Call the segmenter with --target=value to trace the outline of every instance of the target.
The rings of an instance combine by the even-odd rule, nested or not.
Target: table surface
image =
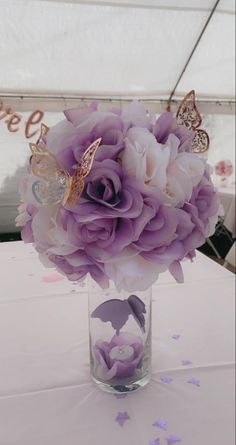
[[[21,242],[0,243],[0,246],[0,445],[172,445],[178,443],[182,445],[234,445],[234,274],[199,253],[194,263],[184,262],[185,281],[184,285],[176,284],[169,274],[163,274],[153,288],[153,371],[151,383],[145,388],[121,398],[102,392],[91,383],[89,375],[86,283],[73,284],[51,269],[44,269],[31,245],[25,245]],[[118,413],[127,413],[128,418],[122,427],[116,420]]]

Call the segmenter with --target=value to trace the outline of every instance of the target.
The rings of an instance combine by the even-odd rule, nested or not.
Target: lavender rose
[[[81,201],[78,211],[79,214],[88,213],[83,207],[89,206],[89,215],[93,214],[110,217],[114,217],[125,216],[125,218],[135,218],[142,212],[142,196],[136,188],[136,183],[131,179],[124,176],[122,169],[119,163],[109,159],[106,160],[101,162],[96,162],[92,170],[87,179],[86,184],[85,191],[83,196],[86,201]],[[92,210],[91,203],[94,205]]]
[[[144,251],[140,254],[147,260],[156,264],[158,270],[162,271],[169,269],[170,272],[178,282],[183,282],[183,274],[180,262],[185,257],[193,259],[195,255],[194,249],[198,246],[204,243],[204,238],[201,232],[196,227],[189,214],[182,209],[177,208],[173,209],[175,213],[173,219],[176,225],[174,232],[174,236],[170,242],[165,244],[164,243],[152,249]]]
[[[183,209],[191,215],[192,220],[198,229],[202,234],[204,238],[206,238],[213,235],[220,211],[220,201],[216,189],[211,181],[208,168],[207,167],[201,180],[199,184],[194,188],[190,201],[184,205]]]
[[[99,284],[101,288],[107,288],[109,285],[109,281],[104,272],[104,267],[102,263],[97,263],[94,259],[89,257],[83,250],[78,249],[74,253],[66,255],[56,255],[52,254],[48,255],[48,265],[56,266],[58,271],[67,276],[68,279],[72,281],[78,281],[84,278],[89,273],[94,280]]]
[[[97,341],[94,347],[94,352],[96,371],[97,377],[104,381],[108,381],[115,378],[123,379],[124,378],[132,377],[138,368],[139,369],[142,365],[142,361],[144,353],[144,346],[141,338],[128,333],[121,333],[117,336],[116,334],[109,343],[101,340]],[[128,349],[128,358],[122,356]],[[119,351],[120,353],[120,359],[113,357],[119,357]]]
[[[146,197],[144,200],[144,205],[142,213],[140,217],[136,218],[135,222],[136,236],[136,240],[133,244],[141,251],[149,251],[155,246],[156,248],[170,244],[176,237],[176,231],[178,220],[176,209],[163,204],[163,203],[152,197]]]

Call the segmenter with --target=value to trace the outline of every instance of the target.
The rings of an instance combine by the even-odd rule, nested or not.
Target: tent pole
[[[191,60],[202,38],[211,19],[220,1],[221,0],[217,0],[214,5],[209,16],[208,17],[200,34],[188,58],[180,74],[172,91],[168,100],[167,107],[167,111],[170,111],[170,106],[172,99],[179,84]]]
[[[64,109],[84,106],[94,101],[99,101],[99,109],[108,109],[112,106],[119,107],[129,103],[134,99],[141,100],[150,112],[159,114],[166,110],[166,98],[159,98],[154,96],[146,97],[109,96],[107,95],[101,96],[93,94],[89,95],[75,94],[66,94],[62,96],[61,94],[46,94],[20,92],[18,93],[0,93],[0,110],[10,107],[17,112],[31,111],[37,108],[45,111],[54,112],[59,112],[64,110]],[[198,100],[199,111],[204,114],[224,114],[231,115],[235,113],[235,101],[230,99],[211,99],[207,98]],[[178,107],[182,97],[172,99],[171,104],[174,112]]]

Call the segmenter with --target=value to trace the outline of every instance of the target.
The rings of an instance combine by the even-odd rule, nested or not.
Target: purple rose
[[[108,260],[111,256],[119,254],[126,246],[131,245],[134,238],[134,224],[135,218],[142,214],[143,206],[143,198],[141,194],[137,189],[135,179],[129,178],[125,178],[120,165],[113,160],[109,159],[101,162],[95,162],[93,168],[87,178],[83,195],[78,205],[73,208],[60,209],[60,216],[63,228],[68,234],[68,238],[71,244],[85,250],[89,257],[99,261]]]
[[[145,259],[156,263],[158,268],[163,270],[168,269],[178,282],[183,282],[183,275],[180,261],[185,257],[193,258],[195,254],[194,249],[204,243],[204,238],[201,232],[196,227],[190,215],[182,209],[177,208],[175,209],[169,209],[173,212],[171,220],[173,225],[172,228],[174,234],[172,238],[169,242],[161,243],[151,250],[142,252],[141,254]]]
[[[34,241],[34,239],[32,229],[32,221],[28,221],[22,229],[21,234],[21,236],[22,240],[26,243],[33,243]]]
[[[97,259],[99,261],[106,261],[114,255],[121,251],[132,242],[134,235],[133,220],[128,218],[106,218],[102,216],[102,211],[100,217],[97,215],[87,221],[80,222],[81,215],[70,212],[65,209],[60,211],[63,228],[68,234],[68,239],[71,245],[75,246],[79,249],[83,249],[88,255],[91,258]]]
[[[142,214],[135,220],[134,225],[136,232],[136,240],[134,244],[142,251],[149,251],[155,248],[162,247],[170,244],[176,237],[176,231],[178,220],[176,209],[170,207],[162,204],[157,198],[147,197],[143,199],[144,203]]]
[[[118,162],[108,159],[101,162],[95,162],[91,171],[87,178],[83,196],[78,205],[71,209],[67,209],[78,214],[77,221],[86,222],[105,217],[110,218],[120,217],[133,218],[139,216],[142,211],[143,201],[141,194],[137,189],[136,182],[134,178],[125,178],[123,175],[122,169]]]
[[[58,255],[52,254],[48,256],[49,261],[50,261],[56,266],[58,271],[66,275],[69,280],[74,281],[80,280],[84,278],[89,273],[94,280],[103,288],[107,288],[109,285],[109,281],[104,272],[104,268],[102,263],[97,263],[94,259],[90,259],[88,255],[82,250],[78,250],[71,254],[65,255]]]
[[[80,224],[75,227],[76,232],[81,239],[81,243],[88,254],[94,258],[96,258],[101,261],[106,260],[120,252],[127,246],[132,243],[134,230],[132,220],[124,218],[100,218],[91,222]]]
[[[189,203],[185,203],[183,209],[192,216],[191,218],[199,232],[200,232],[204,238],[211,236],[214,232],[215,228],[218,218],[220,206],[220,201],[216,190],[210,178],[207,168],[202,179],[198,185],[194,187],[192,195]]]
[[[180,144],[178,150],[180,152],[191,151],[191,147],[192,141],[194,137],[194,132],[188,129],[184,126],[178,124],[176,119],[171,112],[165,112],[158,118],[153,128],[153,133],[159,143],[164,144],[166,143],[170,134],[174,134],[179,140]]]
[[[123,121],[121,117],[116,113],[112,111],[98,111],[96,102],[82,108],[70,109],[64,112],[66,119],[60,122],[52,128],[44,138],[45,143],[50,152],[56,155],[57,159],[64,168],[73,176],[75,168],[80,160],[82,155],[88,146],[98,138],[102,138],[102,142],[96,155],[96,159],[99,161],[106,159],[116,159],[121,150],[124,148],[124,139],[129,125]]]
[[[131,377],[135,374],[135,371],[141,367],[144,353],[144,349],[142,339],[129,333],[120,333],[119,336],[115,335],[110,342],[100,340],[96,342],[93,350],[96,364],[96,373],[99,378],[104,381],[108,381],[114,378],[121,379]]]

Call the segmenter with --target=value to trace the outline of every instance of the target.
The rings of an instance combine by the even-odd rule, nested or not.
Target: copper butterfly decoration
[[[42,124],[40,136],[36,143],[29,143],[32,154],[30,162],[32,173],[40,179],[33,182],[32,191],[35,198],[41,205],[51,205],[60,203],[72,207],[77,204],[84,189],[84,178],[88,175],[91,170],[95,155],[98,148],[101,143],[101,138],[94,141],[86,150],[82,156],[76,169],[75,173],[72,177],[58,161],[54,155],[41,143],[43,138],[47,133],[49,129],[46,125]]]
[[[196,133],[192,142],[192,146],[193,152],[198,153],[203,153],[208,150],[210,142],[209,137],[206,131],[198,128],[202,124],[202,119],[200,114],[196,106],[195,99],[195,91],[193,90],[188,93],[180,104],[176,116],[178,124],[183,125],[189,129],[193,130]]]

